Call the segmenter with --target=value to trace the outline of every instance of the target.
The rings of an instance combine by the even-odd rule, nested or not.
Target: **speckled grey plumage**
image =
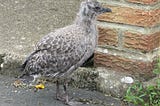
[[[79,12],[77,15],[76,19],[73,24],[56,30],[43,37],[37,44],[35,50],[26,60],[23,65],[24,70],[23,71],[27,74],[29,75],[40,74],[44,76],[56,77],[67,78],[71,73],[85,62],[93,53],[96,46],[97,42],[98,35],[96,25],[96,16],[102,12],[102,10],[100,4],[95,0],[87,0],[89,1],[82,2],[81,5]]]
[[[48,76],[53,78],[57,78],[56,85],[57,86],[56,97],[59,100],[65,101],[66,104],[70,105],[74,105],[74,103],[70,102],[69,101],[67,89],[67,82],[65,79],[74,71],[86,61],[93,53],[97,43],[98,36],[96,24],[96,16],[101,13],[108,12],[112,11],[109,9],[102,8],[100,4],[95,0],[85,0],[87,1],[81,3],[81,6],[78,14],[77,15],[76,19],[73,24],[56,30],[43,37],[37,44],[35,49],[36,50],[31,53],[22,66],[22,69],[24,73],[21,78],[22,78],[24,74],[29,76],[39,74],[43,76]],[[64,83],[63,85],[65,98],[61,97],[59,86],[59,78],[64,79]]]

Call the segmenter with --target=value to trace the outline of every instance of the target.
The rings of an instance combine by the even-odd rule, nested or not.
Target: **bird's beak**
[[[109,8],[101,8],[100,13],[100,14],[108,12],[112,12],[113,11]]]

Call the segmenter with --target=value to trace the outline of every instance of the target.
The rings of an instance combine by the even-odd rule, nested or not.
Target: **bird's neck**
[[[96,18],[94,17],[91,18],[87,16],[82,16],[78,14],[75,21],[75,24],[80,26],[84,28],[87,32],[89,32],[95,29],[96,25]]]

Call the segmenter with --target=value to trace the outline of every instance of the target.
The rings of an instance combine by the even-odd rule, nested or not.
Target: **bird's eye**
[[[96,10],[100,10],[100,7],[95,7]]]

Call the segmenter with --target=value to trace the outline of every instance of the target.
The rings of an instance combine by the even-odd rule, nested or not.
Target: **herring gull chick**
[[[87,0],[83,2],[82,2],[78,13],[76,19],[73,24],[67,26],[56,30],[43,37],[37,44],[35,49],[27,58],[22,66],[23,76],[26,75],[30,76],[37,75],[45,76],[58,79],[57,80],[56,85],[57,86],[56,97],[56,98],[60,100],[64,99],[65,104],[69,104],[67,89],[67,82],[66,80],[71,73],[73,72],[85,62],[93,53],[95,49],[97,43],[98,35],[96,24],[96,18],[99,14],[107,12],[111,12],[111,9],[107,8],[103,8],[100,3],[95,0]],[[59,79],[63,79],[64,80],[64,84],[63,84],[65,96],[64,98],[61,97],[59,89]]]

